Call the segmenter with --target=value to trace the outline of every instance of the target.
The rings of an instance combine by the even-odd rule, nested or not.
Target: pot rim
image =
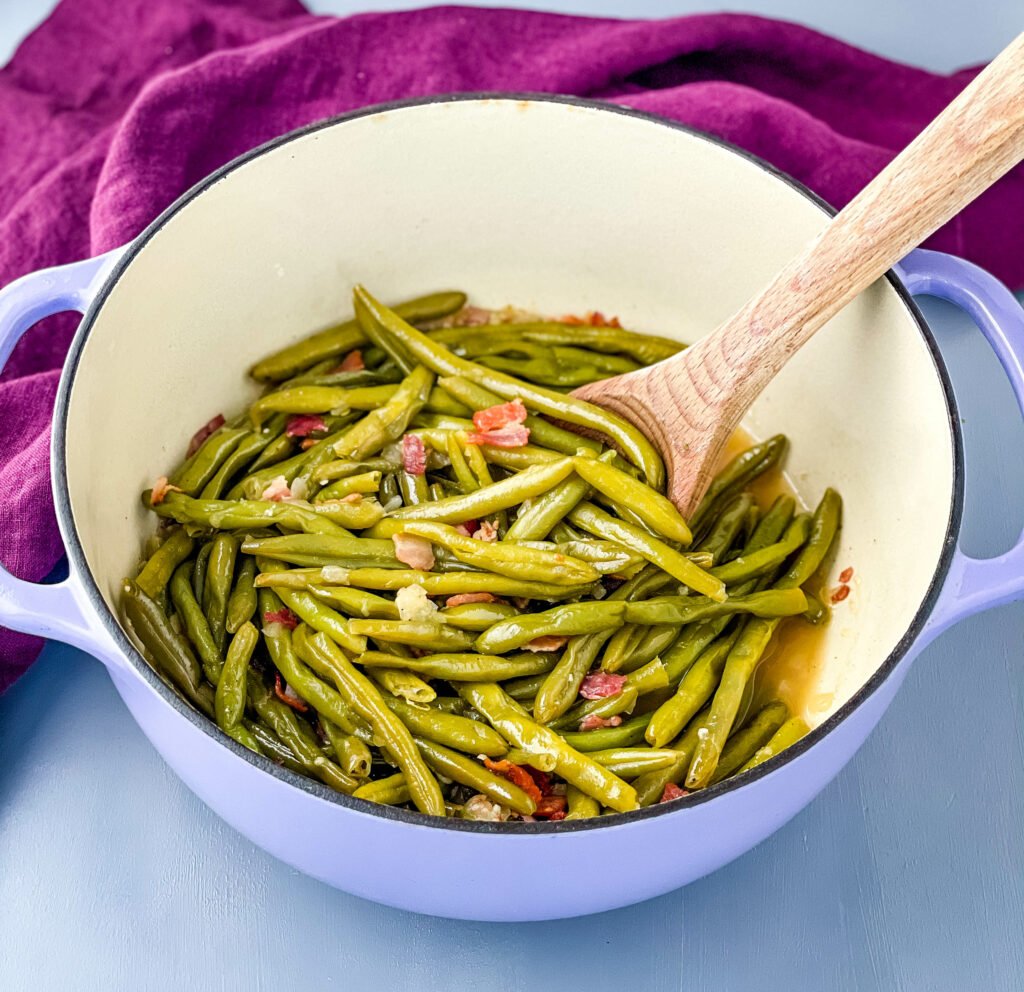
[[[927,348],[944,395],[953,454],[953,481],[949,518],[940,556],[929,587],[905,634],[872,675],[843,706],[794,745],[741,776],[733,777],[667,804],[655,804],[632,811],[576,821],[495,823],[436,817],[348,796],[278,765],[240,745],[164,683],[127,636],[114,612],[108,607],[87,562],[72,511],[67,480],[67,424],[71,389],[85,344],[104,303],[131,262],[175,215],[228,174],[269,152],[321,130],[380,113],[448,103],[496,102],[539,103],[577,107],[628,117],[675,130],[742,157],[801,194],[829,217],[838,212],[797,180],[757,156],[722,139],[662,116],[611,103],[548,93],[482,91],[404,99],[376,104],[314,122],[275,138],[231,160],[183,193],[128,244],[82,319],[69,348],[55,401],[52,447],[52,484],[56,513],[71,566],[100,622],[134,670],[171,708],[220,745],[267,774],[316,798],[349,811],[423,828],[462,831],[493,835],[566,834],[635,823],[682,812],[747,787],[804,755],[854,714],[892,675],[923,630],[940,593],[957,544],[964,504],[964,468],[962,438],[957,406],[949,376],[935,340],[916,303],[892,269],[884,275],[912,317]]]

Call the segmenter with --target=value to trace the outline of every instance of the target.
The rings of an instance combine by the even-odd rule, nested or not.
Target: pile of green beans
[[[570,388],[670,357],[680,345],[599,321],[550,321],[499,311],[478,327],[462,292],[439,292],[389,308],[357,286],[353,318],[269,354],[250,370],[265,390],[247,410],[194,441],[189,457],[142,496],[160,523],[135,576],[122,584],[122,615],[147,659],[170,686],[240,745],[348,795],[436,815],[483,819],[583,819],[666,801],[754,768],[804,736],[808,725],[754,677],[781,623],[823,623],[828,613],[812,590],[840,527],[841,499],[829,489],[811,514],[787,494],[764,506],[754,497],[759,481],[778,470],[788,445],[781,435],[752,446],[723,467],[689,522],[666,497],[660,455],[636,426],[570,395]]]

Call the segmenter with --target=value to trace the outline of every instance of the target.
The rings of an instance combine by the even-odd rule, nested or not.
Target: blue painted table
[[[0,700],[0,985],[2,992],[224,990],[314,988],[509,992],[530,989],[712,990],[1014,992],[1024,985],[1024,608],[1019,604],[967,621],[924,652],[879,728],[853,762],[810,807],[754,852],[686,889],[626,910],[578,920],[515,926],[440,921],[386,909],[327,888],[272,860],[216,819],[169,772],[133,723],[99,664],[75,650],[51,645],[31,672]],[[1024,521],[1024,431],[995,361],[973,327],[951,308],[935,303],[924,306],[951,369],[964,417],[968,477],[965,546],[969,554],[993,554],[1009,546]],[[943,67],[990,54],[1010,37],[1015,2],[990,2],[934,42],[879,35],[879,21],[865,14],[881,2],[858,4],[859,22],[798,1],[747,4],[748,8],[800,18],[895,55]],[[0,59],[51,3],[4,0],[0,8]],[[563,9],[624,12],[626,4],[569,2]],[[687,12],[695,4],[647,2],[641,12]],[[885,9],[904,18],[924,2]],[[316,8],[341,10],[346,4],[324,0]]]

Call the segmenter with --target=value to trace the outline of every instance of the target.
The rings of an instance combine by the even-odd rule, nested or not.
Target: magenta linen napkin
[[[740,15],[695,16],[659,21],[589,19],[529,12],[448,7],[341,19],[311,16],[294,0],[65,0],[0,73],[0,285],[37,268],[84,258],[127,242],[182,192],[231,158],[283,132],[363,105],[419,95],[484,90],[555,92],[611,100],[686,122],[753,151],[805,183],[837,207],[845,203],[967,83],[975,70],[940,76],[887,61],[796,25]],[[9,503],[0,543],[0,560],[18,576],[38,581],[52,570],[62,553],[50,497],[48,447],[51,412],[59,369],[76,323],[66,316],[41,323],[19,345],[0,380],[0,487]],[[1019,168],[929,242],[972,259],[1015,286],[1024,285],[1024,174]],[[26,669],[40,648],[39,640],[0,630],[0,692]]]

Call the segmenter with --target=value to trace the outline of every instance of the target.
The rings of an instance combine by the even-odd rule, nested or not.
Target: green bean
[[[352,793],[354,797],[384,805],[399,805],[410,801],[410,793],[404,774],[400,772],[386,778],[368,782],[362,785]]]
[[[207,438],[191,460],[180,473],[176,473],[170,481],[185,493],[194,496],[204,487],[249,432],[243,428],[227,428],[216,432]]]
[[[192,566],[190,562],[183,562],[173,573],[169,587],[172,601],[190,642],[199,656],[206,679],[214,686],[218,684],[223,663],[223,658],[211,632],[207,619],[194,595],[189,576]]]
[[[526,614],[499,622],[478,636],[475,645],[477,651],[486,654],[502,654],[528,644],[536,639],[551,636],[559,637],[595,633],[621,625],[627,609],[626,604],[614,601],[607,600],[600,602],[589,602],[560,605],[540,613]]]
[[[705,522],[719,506],[759,475],[778,464],[788,447],[788,438],[780,434],[747,449],[736,456],[714,478],[690,521],[691,529],[695,532],[701,531]]]
[[[525,716],[515,702],[497,685],[477,682],[459,686],[460,694],[477,710],[511,743],[524,750],[537,750],[553,754],[555,758],[555,770],[565,781],[598,800],[602,804],[623,813],[636,808],[635,792],[629,785],[594,761],[569,745],[563,738]]]
[[[204,485],[199,495],[204,499],[217,499],[221,497],[229,481],[247,466],[251,465],[273,442],[283,437],[288,440],[287,435],[283,434],[287,418],[282,416],[271,419],[262,431],[247,433]]]
[[[490,799],[523,815],[530,815],[536,810],[536,803],[523,789],[461,754],[436,743],[422,738],[416,738],[416,743],[428,765],[437,773],[486,796]]]
[[[236,581],[227,603],[226,628],[228,633],[235,634],[242,625],[254,615],[257,605],[257,596],[254,584],[256,572],[255,562],[252,557],[246,556],[241,560]]]
[[[372,763],[372,754],[367,744],[355,736],[346,733],[328,719],[321,716],[320,723],[328,740],[333,748],[336,761],[345,773],[359,780],[367,779],[370,775]]]
[[[743,529],[749,512],[755,506],[752,494],[744,492],[737,495],[724,506],[721,512],[713,522],[710,530],[700,543],[700,549],[711,553],[715,564],[720,564],[723,557],[731,548]]]
[[[581,502],[568,515],[569,521],[596,536],[626,545],[695,591],[720,601],[726,598],[724,583],[692,563],[679,552],[663,542],[650,536],[639,528],[609,515],[591,503]]]
[[[711,642],[682,677],[675,695],[663,703],[652,715],[645,733],[646,740],[653,747],[662,747],[682,730],[699,710],[711,699],[720,681],[727,657],[741,631],[737,630],[731,634]]]
[[[238,743],[257,754],[263,753],[258,741],[248,728],[241,723],[237,723],[224,732]]]
[[[471,634],[431,621],[393,620],[375,619],[353,619],[348,624],[350,633],[378,640],[410,645],[422,649],[439,652],[450,652],[469,649],[473,646],[474,640]]]
[[[741,769],[762,746],[766,744],[785,722],[789,714],[786,705],[777,701],[769,703],[757,713],[739,730],[730,736],[718,762],[715,772],[710,781],[713,785],[732,775]]]
[[[439,615],[445,623],[463,630],[482,631],[501,621],[518,616],[520,611],[509,603],[467,603],[444,609]]]
[[[136,581],[140,588],[151,598],[157,598],[169,582],[177,567],[191,555],[195,541],[181,528],[176,528],[152,555],[138,574]]]
[[[496,731],[486,724],[459,714],[443,712],[433,708],[416,706],[394,696],[384,695],[384,701],[409,729],[414,735],[469,754],[500,757],[506,754],[508,747],[503,738]]]
[[[674,505],[660,493],[612,465],[598,459],[576,457],[573,462],[575,472],[595,489],[607,497],[630,508],[641,520],[666,540],[686,545],[690,543],[692,536],[690,530]]]
[[[250,472],[228,491],[226,498],[230,500],[258,497],[275,480],[281,476],[290,485],[299,477],[310,477],[319,467],[332,459],[335,453],[334,445],[344,437],[348,430],[347,425],[359,417],[358,413],[345,418],[337,419],[332,427],[332,433],[317,441],[309,448],[282,460],[275,460],[265,466],[261,465],[262,456],[250,468]],[[288,441],[290,450],[291,440],[286,433],[283,437]],[[274,446],[275,442],[265,449],[265,454]]]
[[[673,625],[638,626],[636,639],[628,645],[628,651],[624,654],[614,653],[623,649],[619,645],[613,644],[615,637],[610,641],[601,661],[601,670],[632,672],[659,658],[662,653],[668,651],[680,635],[680,627]]]
[[[646,565],[642,556],[634,554],[624,547],[613,542],[590,539],[591,540],[571,540],[562,542],[538,541],[520,541],[514,542],[521,546],[578,559],[592,565],[599,574],[621,577],[628,577]],[[507,532],[503,540],[509,541]]]
[[[342,647],[354,653],[359,653],[365,649],[366,639],[351,632],[350,621],[307,592],[281,588],[276,591],[285,606],[313,628],[325,634]]]
[[[370,342],[385,353],[392,362],[406,375],[412,371],[416,364],[402,344],[383,332],[358,296],[353,300],[356,319],[361,330]]]
[[[567,789],[567,813],[564,820],[570,821],[597,817],[600,813],[600,804],[594,799],[574,786],[569,785]]]
[[[338,357],[366,343],[366,337],[355,318],[329,328],[284,348],[266,357],[251,368],[250,373],[257,381],[275,381],[285,379],[298,371],[325,359]],[[414,324],[440,318],[455,312],[464,306],[466,298],[464,293],[451,291],[427,295],[397,305],[393,311]]]
[[[827,622],[830,617],[830,609],[819,597],[806,592],[807,598],[808,608],[804,615],[804,619],[815,625],[819,625]]]
[[[231,534],[220,533],[215,537],[209,558],[202,605],[209,624],[210,631],[219,650],[223,651],[226,639],[226,618],[227,604],[233,583],[235,565],[239,544],[238,540]]]
[[[354,461],[350,459],[337,459],[324,462],[308,474],[312,484],[321,484],[355,476],[371,475],[393,471],[396,466],[385,458],[374,458],[361,461]]]
[[[133,580],[127,579],[123,581],[121,603],[127,620],[155,667],[169,678],[189,700],[209,715],[213,714],[212,701],[207,694],[202,692],[200,666],[185,638],[177,632],[161,609]]]
[[[533,441],[540,445],[572,456],[582,448],[599,451],[603,448],[600,442],[584,437],[553,424],[541,417],[528,414],[524,422]],[[438,379],[438,385],[466,406],[475,411],[486,409],[504,402],[502,397],[468,378],[460,376],[445,376]]]
[[[302,506],[292,503],[257,500],[199,500],[177,493],[170,493],[154,509],[160,516],[174,519],[181,523],[216,529],[231,529],[248,530],[277,524],[286,528],[311,533],[345,536],[348,532],[325,515],[322,507]]]
[[[430,678],[440,678],[455,682],[474,681],[500,681],[548,672],[556,661],[548,653],[530,654],[505,657],[488,654],[456,653],[443,653],[426,655],[418,658],[399,658],[379,651],[365,651],[357,659],[359,664],[368,667],[395,667],[409,670]]]
[[[618,726],[578,732],[565,732],[561,736],[567,744],[581,751],[590,752],[619,747],[630,747],[643,743],[645,730],[651,714],[643,714],[634,717]]]
[[[433,374],[420,365],[404,379],[388,402],[372,411],[352,425],[341,439],[334,444],[334,452],[340,458],[359,460],[375,454],[402,436],[412,419],[426,403],[434,378]]]
[[[675,763],[678,757],[676,751],[669,749],[654,749],[646,747],[620,747],[588,752],[590,758],[624,779],[634,779],[645,773],[665,768]]]
[[[379,691],[368,678],[357,670],[337,645],[320,632],[307,639],[310,647],[334,672],[334,682],[345,701],[372,727],[395,762],[406,777],[411,799],[420,811],[434,815],[445,815],[444,801],[436,780],[425,765],[407,728],[389,709]]]
[[[339,500],[354,493],[365,494],[371,493],[375,494],[379,491],[382,474],[380,471],[372,471],[338,479],[321,489],[313,498],[314,503],[330,500]]]
[[[404,321],[401,317],[378,302],[362,286],[357,286],[354,295],[365,303],[368,311],[381,327],[403,344],[414,358],[440,376],[464,376],[507,399],[520,398],[529,409],[603,433],[612,439],[630,461],[641,469],[651,487],[660,488],[664,481],[664,468],[656,449],[636,427],[614,414],[585,402],[544,388],[530,385],[498,372],[485,369],[475,363],[458,358]]]
[[[743,555],[725,564],[712,568],[711,573],[728,585],[732,585],[755,578],[775,569],[807,541],[810,531],[810,516],[802,513],[792,521],[782,539],[777,543],[752,553]]]
[[[474,492],[414,508],[404,507],[393,512],[388,519],[398,521],[432,521],[444,524],[454,524],[487,517],[502,509],[506,509],[519,505],[526,499],[532,499],[546,492],[570,474],[573,464],[571,458],[560,458],[556,461],[530,467],[521,473],[498,482],[486,485]]]
[[[590,715],[606,719],[625,713],[630,713],[635,707],[639,693],[636,687],[626,684],[617,694],[583,702],[573,707],[561,716],[546,723],[550,728],[559,732],[574,729],[579,731],[581,723]]]
[[[286,433],[282,433],[270,441],[248,466],[248,472],[252,474],[261,472],[269,468],[277,468],[290,459],[294,448],[294,438]],[[240,490],[240,483],[228,491],[227,497],[232,499],[236,489]],[[210,498],[220,498],[219,492],[216,497],[211,494]],[[207,484],[212,485],[214,480]]]
[[[791,717],[782,724],[765,744],[758,749],[741,767],[739,771],[744,772],[756,767],[773,757],[805,736],[810,729],[805,721],[800,717]]]
[[[378,668],[370,672],[372,679],[379,684],[382,688],[400,698],[416,703],[423,704],[430,702],[436,698],[436,690],[425,681],[413,673],[396,669]]]
[[[397,620],[400,614],[393,601],[375,595],[360,589],[342,586],[324,586],[310,585],[307,590],[317,598],[327,601],[350,617],[375,618]]]
[[[677,752],[678,757],[676,763],[660,770],[644,774],[635,780],[633,784],[637,792],[639,806],[644,807],[661,801],[666,784],[679,784],[685,778],[690,761],[698,741],[698,732],[709,711],[708,707],[691,722],[682,736],[672,743],[671,748]]]
[[[343,567],[357,567],[369,565],[376,567],[402,567],[396,558],[394,544],[389,540],[373,540],[333,534],[290,534],[284,536],[245,540],[241,546],[244,553],[303,566],[339,565]]]
[[[747,613],[760,617],[775,618],[802,614],[807,608],[806,597],[800,588],[776,588],[744,595],[735,595],[723,603],[703,596],[665,596],[627,604],[625,610],[626,622],[644,624],[670,624],[681,625],[741,613]]]
[[[212,541],[206,541],[200,547],[196,555],[192,576],[192,584],[194,596],[201,603],[205,590],[205,578],[209,555],[212,550]]]
[[[707,733],[701,737],[687,773],[688,787],[701,787],[709,782],[714,773],[742,700],[744,691],[778,624],[779,619],[755,619],[748,622],[729,653],[705,728]],[[798,588],[812,576],[826,556],[839,528],[841,513],[841,500],[834,490],[828,489],[813,514],[810,536],[794,562],[776,584],[779,589]]]
[[[521,703],[531,703],[547,677],[547,673],[539,673],[539,674],[508,681],[503,684],[503,688],[514,701]]]
[[[227,733],[240,722],[245,708],[246,700],[249,662],[259,637],[257,629],[248,621],[243,624],[232,638],[227,652],[220,678],[216,685],[215,702],[215,709],[218,726]]]
[[[357,780],[347,774],[335,763],[326,757],[320,749],[310,744],[303,734],[300,723],[290,708],[273,697],[264,686],[250,679],[248,683],[248,698],[250,704],[292,754],[304,771],[321,779],[324,783],[341,792],[351,794],[358,786]]]

